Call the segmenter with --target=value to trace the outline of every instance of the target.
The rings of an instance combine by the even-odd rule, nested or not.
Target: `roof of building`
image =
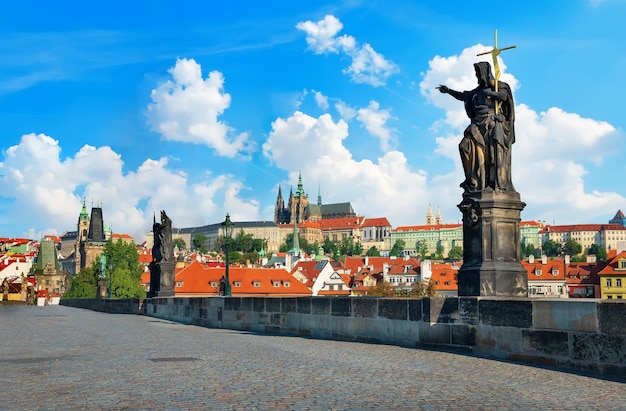
[[[621,270],[618,266],[618,261],[626,259],[626,250],[618,254],[614,257],[609,260],[606,264],[598,273],[599,276],[609,276],[613,275],[620,276],[626,276],[626,270],[622,268]]]
[[[254,268],[231,266],[229,270],[229,278],[233,295],[311,295],[311,291],[284,269]],[[219,290],[219,281],[225,274],[225,267],[211,267],[194,260],[191,264],[176,273],[174,290],[176,294],[217,294]]]
[[[360,228],[361,225],[365,217],[345,217],[343,218],[338,218],[324,219],[317,221],[320,223],[320,227],[322,231],[333,230],[343,230]]]
[[[626,227],[619,224],[576,224],[574,225],[548,225],[544,227],[542,233],[548,233],[552,232],[561,233],[575,232],[588,231],[595,231],[593,232],[612,230],[616,231],[621,230],[626,230]]]
[[[360,225],[363,227],[391,227],[391,225],[387,219],[386,217],[381,217],[377,218],[366,218],[364,219],[362,224]]]

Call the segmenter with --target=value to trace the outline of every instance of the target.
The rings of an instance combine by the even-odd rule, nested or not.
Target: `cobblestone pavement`
[[[555,410],[626,409],[626,383],[539,368],[448,353],[389,346],[265,335],[184,325],[145,316],[107,314],[60,306],[36,307],[12,306],[0,308],[0,409],[21,410],[113,409],[170,410],[178,409],[297,410],[443,410]]]

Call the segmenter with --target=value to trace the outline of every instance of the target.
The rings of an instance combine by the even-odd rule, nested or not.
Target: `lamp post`
[[[225,245],[225,280],[223,296],[232,296],[231,287],[229,277],[229,247],[234,227],[234,223],[230,219],[229,213],[227,213],[225,221],[221,223],[223,234],[224,241]]]

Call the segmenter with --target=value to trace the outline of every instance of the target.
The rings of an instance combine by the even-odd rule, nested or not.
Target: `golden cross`
[[[501,51],[512,49],[516,47],[515,45],[507,47],[500,49],[498,47],[498,41],[497,28],[494,31],[494,47],[491,51],[483,52],[476,55],[479,56],[488,54],[492,54],[495,76],[495,82],[494,89],[496,93],[498,90],[498,83],[500,76],[501,72],[500,71],[498,62],[498,58],[497,58]],[[496,101],[495,108],[495,112],[498,113],[500,106],[500,102]]]

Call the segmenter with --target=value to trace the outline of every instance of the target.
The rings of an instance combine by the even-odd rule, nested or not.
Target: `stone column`
[[[519,193],[513,191],[485,190],[478,192],[464,193],[462,202],[458,206],[463,215],[463,246],[464,262],[458,274],[458,296],[483,296],[528,297],[528,282],[527,273],[520,261],[520,212],[527,205],[520,200]]]
[[[98,279],[97,288],[97,298],[99,299],[103,299],[108,297],[108,279],[106,278],[100,278]]]

